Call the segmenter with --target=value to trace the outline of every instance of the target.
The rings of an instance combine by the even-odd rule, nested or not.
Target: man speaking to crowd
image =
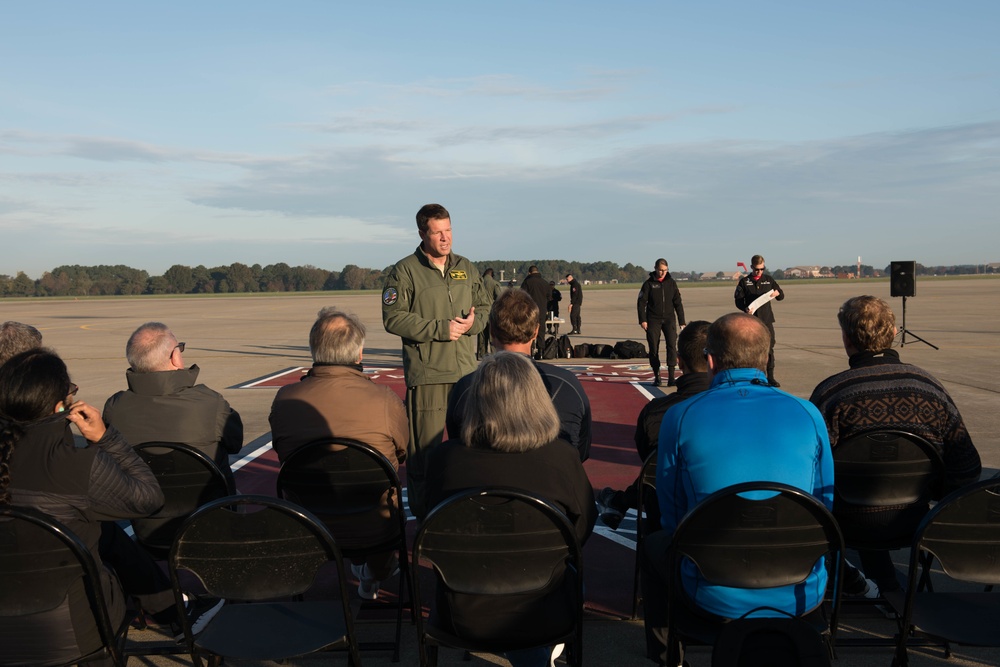
[[[418,211],[416,218],[421,243],[412,254],[398,261],[389,272],[382,293],[382,314],[385,331],[401,337],[404,374],[407,388],[405,401],[410,433],[407,473],[408,501],[412,513],[423,516],[424,459],[428,449],[442,441],[449,393],[457,380],[476,369],[476,340],[489,318],[490,302],[477,269],[469,260],[452,252],[452,226],[449,212],[440,204],[427,204]]]

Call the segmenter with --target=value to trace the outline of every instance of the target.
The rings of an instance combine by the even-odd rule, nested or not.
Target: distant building
[[[785,277],[806,278],[815,278],[820,277],[821,274],[819,266],[798,266],[789,268],[784,271]]]

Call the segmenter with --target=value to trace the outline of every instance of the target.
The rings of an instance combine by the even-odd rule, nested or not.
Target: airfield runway
[[[2,318],[32,323],[43,332],[45,344],[56,349],[67,362],[74,381],[81,387],[79,398],[100,408],[108,396],[125,387],[124,342],[139,324],[152,320],[165,322],[186,345],[185,361],[201,366],[200,381],[221,392],[244,418],[247,444],[239,457],[261,450],[270,440],[267,418],[276,383],[246,385],[292,368],[309,366],[308,331],[320,307],[334,305],[357,314],[369,327],[364,361],[367,368],[384,368],[389,376],[401,363],[398,338],[385,333],[381,325],[379,293],[359,294],[277,295],[146,298],[2,300]],[[994,303],[1000,292],[1000,279],[920,279],[917,286],[919,296],[907,300],[906,328],[940,349],[935,349],[909,335],[901,352],[903,360],[924,367],[940,379],[956,401],[983,459],[985,476],[1000,468],[1000,312]],[[901,299],[890,299],[888,282],[817,284],[799,281],[783,281],[787,299],[774,305],[777,320],[776,375],[785,391],[807,398],[818,381],[847,367],[836,319],[836,311],[846,297],[871,293],[889,300],[902,327]],[[591,359],[594,372],[585,386],[595,406],[595,448],[587,467],[595,487],[617,484],[635,475],[636,458],[628,442],[639,407],[659,391],[648,386],[648,365]],[[601,528],[586,550],[593,611],[612,616],[627,609],[632,570],[628,539]],[[621,339],[645,340],[636,320],[636,289],[585,289],[581,342],[613,344]],[[588,664],[602,664],[597,656],[621,642],[620,648],[606,654],[622,665],[642,664],[641,627],[614,621],[594,621],[595,641],[587,640]],[[687,320],[711,320],[733,309],[733,284],[695,287],[680,283]],[[884,650],[842,651],[840,664],[888,664],[889,654]],[[996,664],[993,654],[958,650],[974,664]],[[601,384],[609,379],[632,386],[628,393],[608,393]],[[597,428],[599,402],[615,403],[606,407],[601,428]],[[365,654],[365,664],[382,664],[381,655]],[[933,664],[937,660],[927,655],[913,664]],[[252,466],[237,476],[249,481]],[[578,366],[586,359],[556,362]],[[598,591],[609,587],[617,600]],[[708,664],[695,655],[692,664]]]

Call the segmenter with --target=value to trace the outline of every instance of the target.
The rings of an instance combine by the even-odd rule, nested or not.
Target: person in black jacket
[[[692,321],[678,337],[679,363],[682,373],[677,382],[677,391],[652,400],[641,410],[637,420],[634,440],[639,459],[644,462],[648,456],[657,450],[659,431],[664,416],[671,407],[709,388],[710,384],[707,373],[707,363],[704,355],[710,323],[706,321]],[[615,490],[608,486],[598,493],[596,499],[601,519],[611,530],[616,530],[630,508],[636,509],[641,482],[637,480],[625,490]],[[643,497],[648,525],[659,527],[659,510],[654,494],[647,490],[651,497]]]
[[[782,301],[785,294],[773,277],[765,272],[765,259],[760,255],[754,255],[751,261],[751,274],[740,279],[734,294],[735,305],[738,310],[752,314],[762,321],[768,329],[770,336],[770,350],[766,370],[768,382],[775,387],[779,387],[780,383],[775,380],[774,375],[775,360],[774,355],[775,337],[774,324],[775,320],[770,301],[751,312],[750,307],[757,298],[770,294],[774,300]]]
[[[655,269],[641,287],[637,303],[639,324],[646,333],[646,338],[649,349],[649,359],[654,375],[653,386],[661,386],[659,348],[661,331],[665,336],[666,354],[668,367],[667,386],[675,386],[674,372],[677,362],[676,342],[677,338],[677,320],[682,329],[685,325],[685,317],[680,293],[676,283],[668,272],[668,262],[660,257],[655,263]]]
[[[564,276],[570,289],[570,303],[569,310],[572,329],[571,334],[580,334],[582,301],[583,299],[582,288],[579,282],[575,280],[571,273]]]
[[[551,295],[551,290],[549,285],[541,275],[537,266],[533,265],[529,267],[529,273],[522,282],[521,287],[532,299],[538,307],[539,312],[538,315],[539,333],[544,331],[547,309],[548,300]],[[542,345],[536,341],[535,345],[539,359]]]

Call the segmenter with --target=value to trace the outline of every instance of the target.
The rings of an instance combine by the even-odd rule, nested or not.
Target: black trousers
[[[677,335],[675,318],[665,319],[649,319],[647,323],[646,338],[649,351],[649,362],[654,372],[658,373],[661,366],[659,353],[660,336],[662,332],[665,338],[667,367],[674,368],[677,364],[677,351],[676,347]]]
[[[774,324],[763,322],[769,331],[770,339],[770,344],[768,360],[766,370],[767,368],[767,375],[768,379],[773,379],[774,375],[775,360],[774,356],[775,338]]]
[[[125,594],[138,599],[144,611],[148,613],[159,623],[168,622],[176,618],[176,608],[170,580],[150,554],[128,536],[118,524],[112,521],[105,521],[101,523],[102,530],[98,547],[102,561],[114,570]]]
[[[582,306],[578,304],[571,305],[570,319],[571,325],[572,330],[577,331],[581,331],[581,320],[580,311]]]

